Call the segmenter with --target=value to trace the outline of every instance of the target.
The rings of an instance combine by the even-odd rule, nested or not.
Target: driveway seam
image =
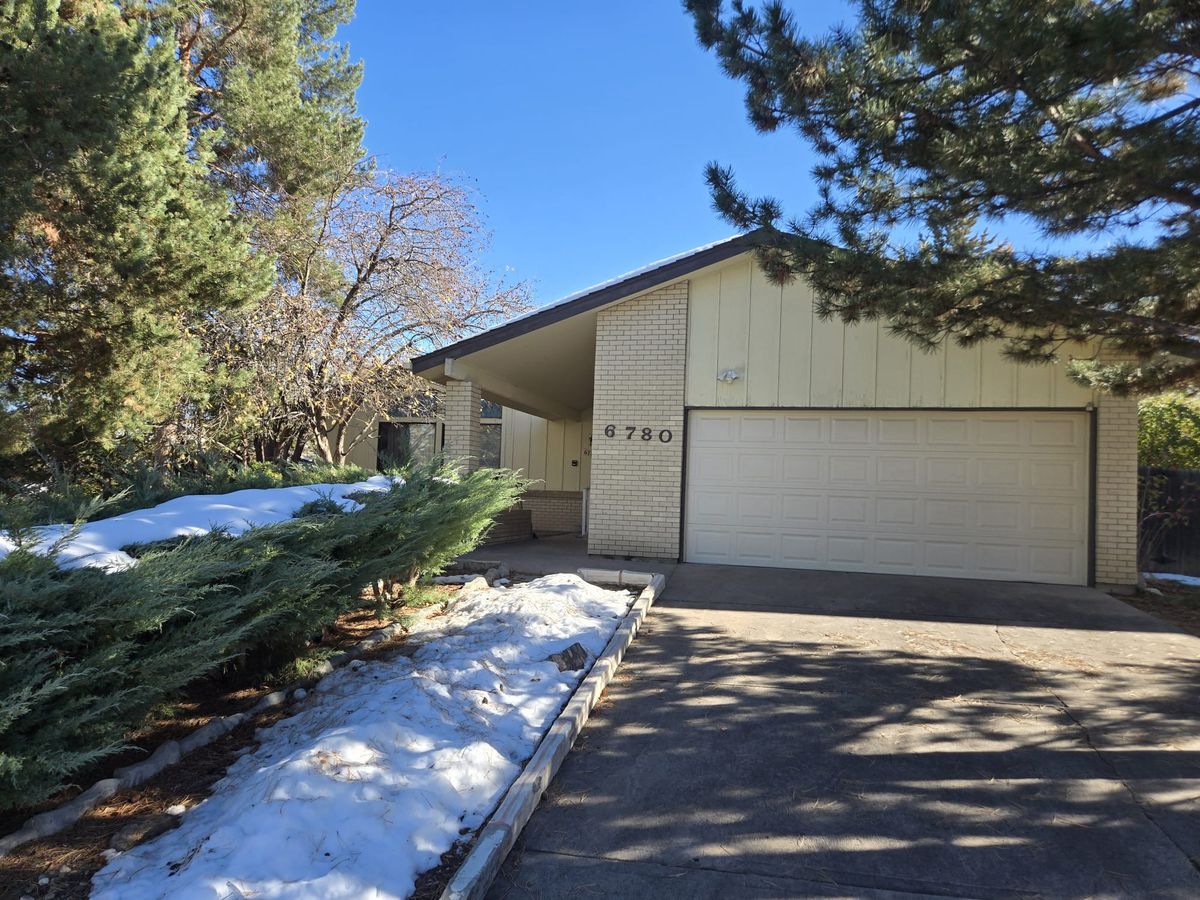
[[[1200,873],[1200,860],[1194,859],[1186,849],[1154,816],[1136,790],[1122,775],[1105,753],[1094,743],[1089,729],[1075,714],[1066,702],[1043,676],[1041,670],[1031,665],[1018,654],[1002,634],[1000,624],[994,624],[994,629],[996,636],[1000,643],[1011,656],[1022,665],[1033,671],[1033,678],[1040,687],[1054,699],[1059,709],[1074,724],[1081,734],[1087,746],[1111,773],[1113,777],[1123,788],[1145,819],[1149,823],[1178,851],[1194,870]]]
[[[933,896],[957,900],[977,900],[984,897],[1001,898],[1036,898],[1042,896],[1036,892],[980,887],[987,894],[969,893],[954,893],[941,889],[936,885],[923,886],[919,889],[891,886],[887,878],[850,881],[831,878],[824,880],[820,878],[759,871],[753,868],[731,869],[708,864],[681,865],[653,860],[637,860],[608,856],[533,847],[526,845],[520,849],[521,854],[529,853],[620,864],[654,866],[681,872],[701,871],[821,885],[834,888],[848,888],[887,892],[915,897]],[[852,878],[860,879],[859,873],[846,873]],[[969,890],[969,886],[953,885],[964,890]]]

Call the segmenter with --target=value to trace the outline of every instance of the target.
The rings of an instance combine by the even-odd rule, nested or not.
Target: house
[[[1096,394],[1070,381],[1060,366],[1015,364],[993,342],[966,349],[949,343],[927,354],[877,322],[849,326],[815,316],[812,291],[801,279],[782,287],[770,283],[755,263],[752,235],[743,235],[664,260],[414,360],[413,371],[444,386],[445,450],[471,467],[480,464],[480,399],[502,404],[501,462],[541,481],[532,502],[585,518],[590,553],[696,562],[1079,584],[1136,582],[1136,403]]]
[[[521,505],[528,514],[528,524],[521,518],[491,532],[494,541],[499,530],[508,534],[507,540],[523,535],[582,534],[585,528],[583,492],[587,484],[587,455],[584,446],[590,438],[579,423],[548,422],[550,446],[555,447],[555,464],[547,466],[543,455],[531,466],[528,457],[532,426],[545,421],[503,406],[489,399],[481,399],[478,416],[479,448],[474,466],[521,469],[535,482],[523,495]],[[446,447],[446,424],[442,410],[444,397],[434,397],[417,408],[396,410],[354,423],[356,442],[347,461],[373,471],[386,459],[400,464],[427,462]]]
[[[430,398],[423,398],[411,408],[392,410],[382,415],[356,420],[351,427],[356,441],[347,461],[369,470],[377,469],[384,460],[401,464],[429,462],[444,446],[445,426],[436,394]],[[479,465],[483,467],[499,467],[501,463],[500,447],[503,410],[500,405],[488,400],[482,400],[480,406],[480,442]]]

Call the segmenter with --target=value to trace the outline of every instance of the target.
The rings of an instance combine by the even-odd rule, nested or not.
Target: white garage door
[[[858,412],[692,411],[689,417],[685,539],[685,559],[695,562],[1084,584],[1087,580],[1089,422],[1084,412]]]

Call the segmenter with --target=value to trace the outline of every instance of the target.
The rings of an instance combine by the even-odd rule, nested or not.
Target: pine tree
[[[362,160],[363,121],[356,115],[355,94],[362,78],[362,65],[350,61],[348,46],[335,41],[336,29],[353,18],[355,0],[121,0],[118,5],[127,19],[146,23],[156,40],[172,47],[188,86],[188,125],[194,140],[210,139],[213,175],[227,188],[239,213],[253,220],[255,228],[292,229],[294,235],[308,228],[310,208]]]
[[[1062,0],[861,0],[858,24],[817,38],[803,36],[779,1],[758,9],[738,0],[685,0],[703,46],[716,50],[726,74],[745,83],[749,118],[761,132],[793,127],[811,142],[823,160],[814,170],[822,198],[804,219],[785,222],[777,201],[750,197],[738,188],[730,169],[710,164],[707,175],[717,209],[741,228],[762,227],[762,264],[776,280],[806,274],[819,294],[821,311],[849,322],[884,317],[895,331],[926,347],[950,337],[965,345],[996,338],[1015,359],[1037,362],[1077,354],[1069,369],[1078,380],[1119,394],[1195,384],[1200,370],[1200,103],[1193,90],[1200,67],[1200,24],[1190,3]],[[1033,250],[1017,250],[1002,235],[1013,220],[1032,223],[1046,240]],[[1105,354],[1080,353],[1077,341]]]
[[[256,300],[270,287],[270,263],[250,250],[247,227],[233,220],[226,195],[208,179],[212,139],[195,140],[188,130],[186,84],[170,46],[150,40],[145,25],[122,18],[115,5],[99,0],[57,4],[38,0],[14,0],[0,7],[0,270],[0,456],[11,470],[22,453],[70,461],[145,433],[173,408],[187,379],[199,371],[200,359],[188,321],[211,310],[234,308]]]
[[[194,381],[180,415],[157,434],[156,458],[187,458],[213,444],[237,453],[249,442],[258,448],[257,459],[299,459],[310,437],[306,416],[298,414],[290,400],[308,389],[293,358],[296,348],[282,343],[276,333],[258,334],[245,323],[275,320],[282,302],[319,284],[340,284],[344,276],[317,248],[328,235],[329,210],[343,201],[346,185],[368,182],[372,171],[362,148],[364,124],[357,114],[354,96],[362,78],[362,65],[351,61],[347,47],[336,40],[336,30],[353,17],[353,0],[120,0],[124,16],[147,24],[156,39],[173,46],[189,88],[188,124],[193,140],[211,145],[213,179],[225,188],[240,219],[251,228],[255,248],[275,264],[275,286],[261,310],[220,313],[195,322],[207,358],[204,376]]]

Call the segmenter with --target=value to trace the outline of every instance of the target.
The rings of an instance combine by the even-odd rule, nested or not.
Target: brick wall
[[[639,556],[674,559],[679,557],[680,500],[682,471],[688,284],[685,280],[600,312],[597,319],[589,523],[589,553]],[[627,426],[637,426],[632,440],[625,439]],[[664,429],[671,432],[669,443],[659,439]],[[604,428],[614,425],[615,435],[608,438]],[[642,440],[642,428],[649,428],[650,440]]]
[[[1098,584],[1121,585],[1136,585],[1138,578],[1137,543],[1138,533],[1137,510],[1137,400],[1104,396],[1097,404],[1096,489],[1096,580]]]
[[[527,490],[521,497],[521,506],[532,513],[533,530],[538,533],[564,533],[579,534],[582,529],[583,496],[581,491],[536,490]]]
[[[508,543],[530,540],[533,530],[531,511],[525,509],[511,508],[499,514],[485,536],[484,543],[489,544]]]
[[[446,458],[459,460],[467,470],[478,469],[481,453],[481,428],[480,415],[481,393],[480,388],[471,382],[459,381],[449,381],[445,387],[444,402],[444,451]]]

